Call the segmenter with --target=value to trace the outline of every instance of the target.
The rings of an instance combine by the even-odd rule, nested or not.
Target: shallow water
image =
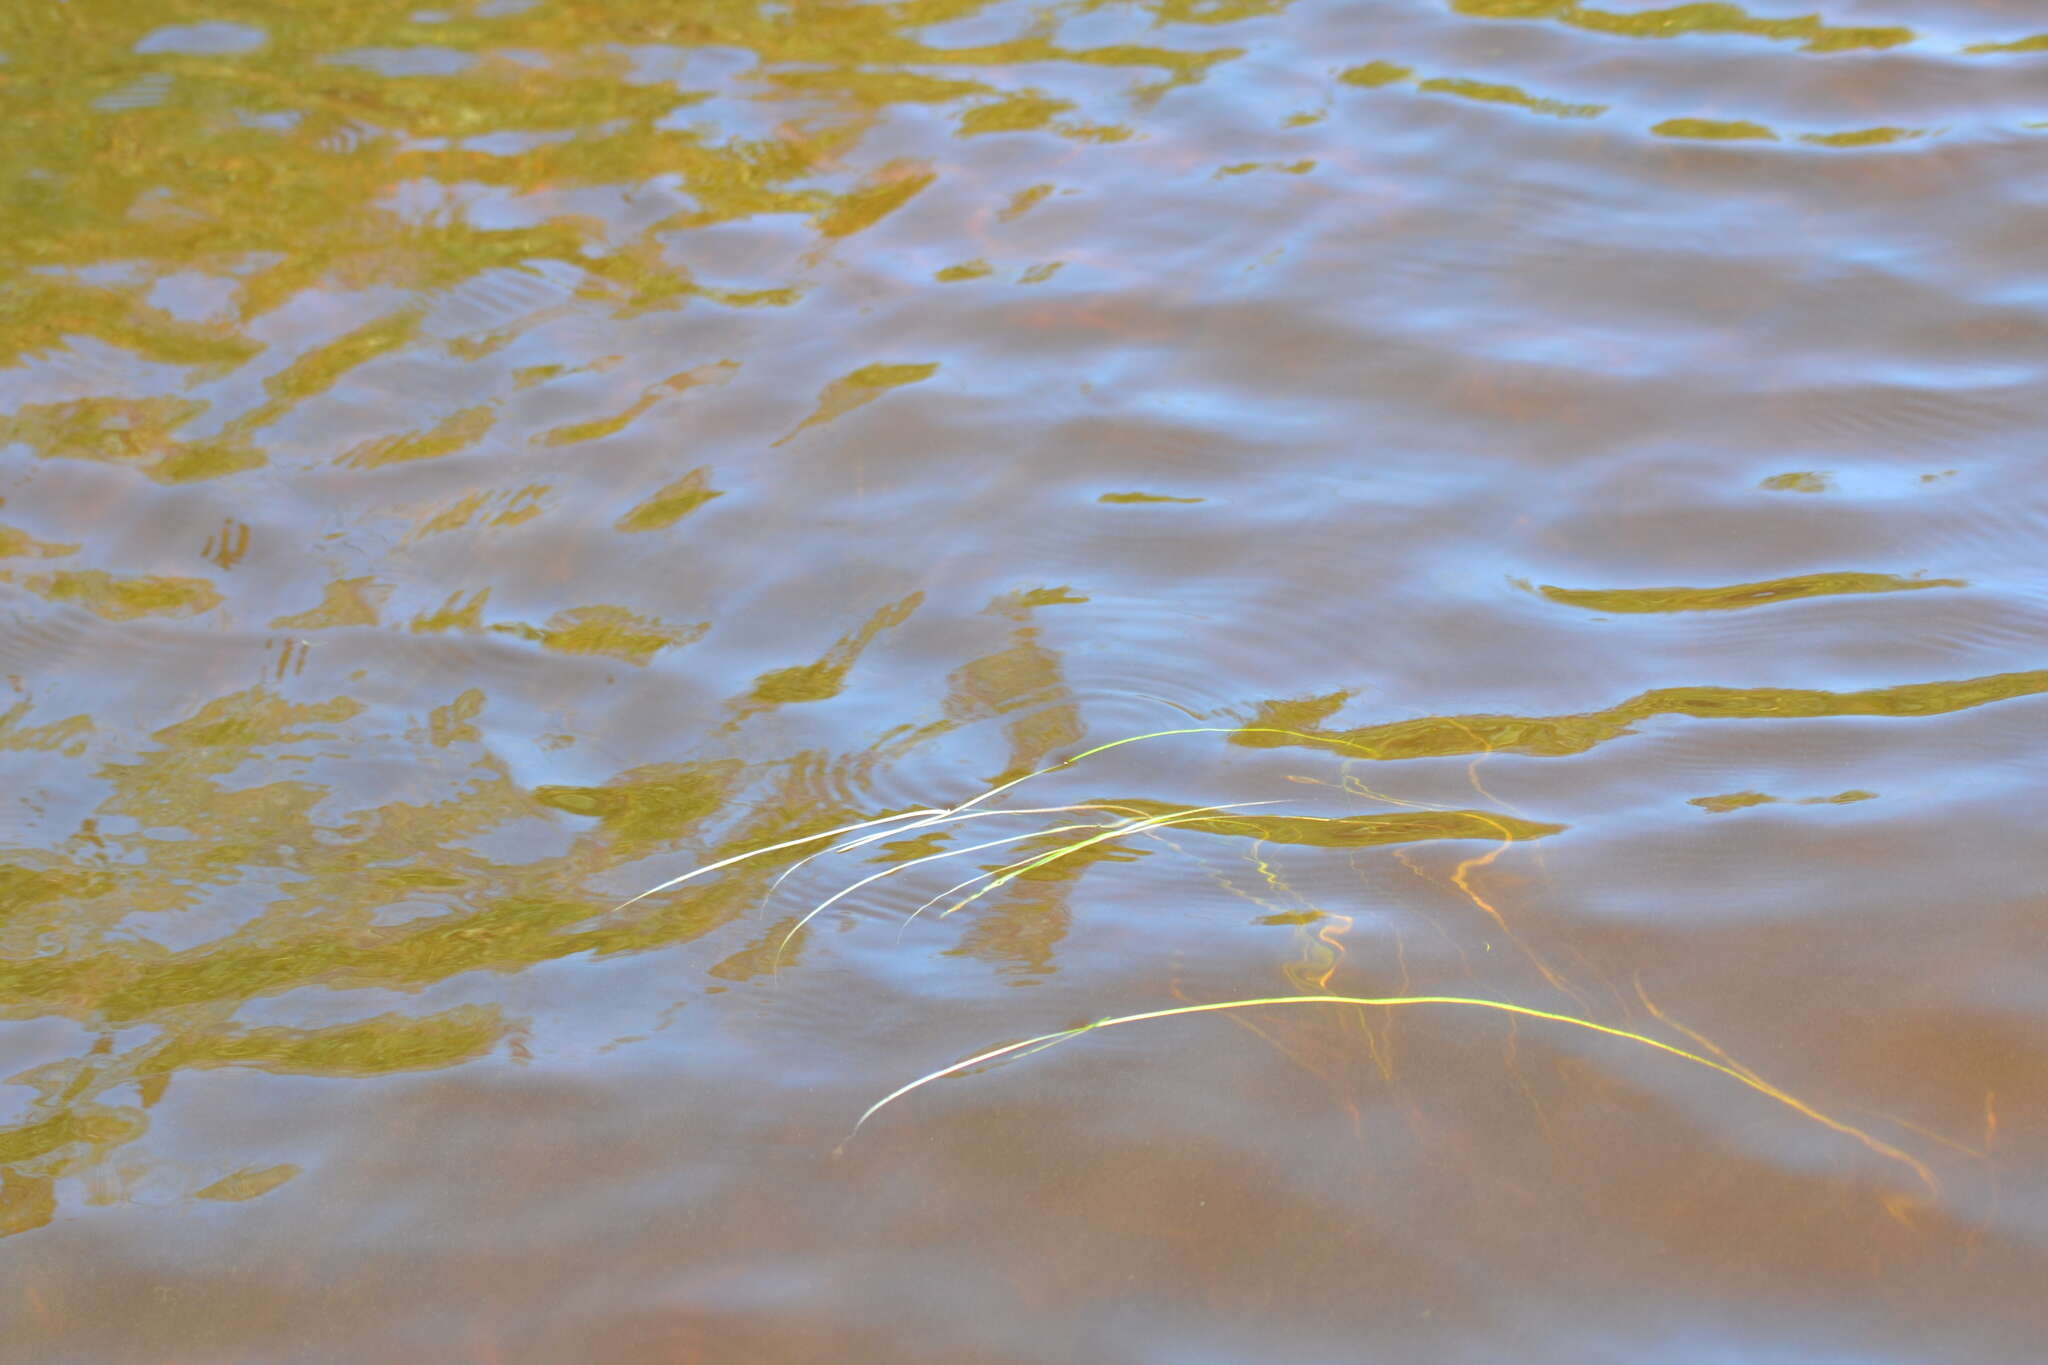
[[[793,3],[32,0],[0,19],[9,249],[0,315],[0,1142],[0,1358],[10,1361],[2009,1362],[2037,1355],[2048,1261],[2048,1003],[2040,730],[2048,718],[2044,86],[2042,14],[1997,0],[1832,0],[1816,15],[1708,3],[1647,11],[1532,0]],[[1468,1003],[1265,1005],[1116,1025],[869,1105],[966,1057],[1097,1019],[1214,1002],[1322,995]],[[962,810],[1109,808],[938,821],[799,865],[829,829],[959,803],[1111,741],[1141,735]],[[1070,847],[947,913],[946,887]],[[627,905],[690,869],[808,837]],[[1176,817],[1080,847],[1111,821]]]

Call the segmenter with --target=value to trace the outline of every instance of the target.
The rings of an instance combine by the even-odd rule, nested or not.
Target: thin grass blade
[[[778,956],[792,938],[814,918],[832,905],[871,883],[920,864],[941,860],[1048,834],[1101,826],[1088,823],[1079,823],[1046,830],[1034,830],[973,845],[943,851],[888,866],[843,888],[818,904],[798,920],[784,936],[778,948]]]
[[[1094,836],[998,871],[982,889],[942,912],[940,917],[945,917],[1028,872],[1105,840],[1200,819],[1215,811],[1278,804],[1277,800],[1229,803],[1198,808],[1162,816],[1153,816],[1126,822]]]
[[[880,1110],[930,1083],[1040,1045],[1047,1047],[1095,1030],[1155,1020],[1250,1008],[1313,1005],[1337,1005],[1382,1008],[1435,1005],[1479,1008],[1568,1026],[1635,1043],[1713,1071],[1772,1099],[1808,1119],[1855,1140],[1874,1153],[1905,1166],[1936,1196],[1940,1183],[1925,1162],[1861,1129],[1835,1119],[1744,1068],[1718,1061],[1644,1034],[1570,1015],[1495,999],[1436,995],[1381,997],[1307,995],[1241,999],[1186,1005],[1100,1019],[1091,1023],[992,1049],[924,1075],[890,1093],[864,1111],[848,1135],[847,1142]]]

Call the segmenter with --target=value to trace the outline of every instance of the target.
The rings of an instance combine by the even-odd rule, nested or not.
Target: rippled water
[[[1645,11],[1544,0],[1079,0],[1075,3],[413,0],[19,0],[0,20],[7,224],[0,339],[0,1307],[6,1361],[2011,1362],[2038,1356],[2048,1252],[2044,567],[2048,14],[2015,0],[1833,0],[1811,15],[1706,2]],[[889,1095],[963,1059],[1097,1019],[1252,1000],[1088,1031]],[[826,831],[898,815],[839,853]]]

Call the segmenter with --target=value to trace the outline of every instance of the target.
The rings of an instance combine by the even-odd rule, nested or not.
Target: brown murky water
[[[1815,14],[1714,3],[1645,10],[1540,0],[756,3],[751,0],[16,0],[0,18],[7,197],[0,391],[0,1358],[11,1361],[2008,1362],[2038,1358],[2048,1264],[2048,842],[2042,839],[2048,310],[2048,14],[2019,0],[1831,0]],[[1105,1018],[1247,999],[1270,1003],[1125,1023],[963,1069],[860,1115],[900,1087],[987,1050]]]

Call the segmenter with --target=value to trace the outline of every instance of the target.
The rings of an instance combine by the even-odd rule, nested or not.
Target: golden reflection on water
[[[1234,742],[1256,748],[1325,743],[1340,746],[1343,752],[1376,759],[1415,758],[1498,752],[1551,756],[1573,755],[1633,732],[1631,724],[1660,716],[1736,719],[1938,715],[2002,700],[2048,693],[2048,669],[1949,682],[1913,684],[1848,693],[1806,689],[1701,687],[1656,689],[1601,711],[1565,716],[1490,716],[1424,717],[1342,731],[1321,731],[1317,724],[1341,707],[1347,696],[1265,703]],[[1282,732],[1290,730],[1307,732],[1292,739]]]
[[[376,739],[358,727],[364,708],[346,697],[300,704],[259,686],[213,700],[152,736],[153,747],[99,769],[108,790],[70,841],[52,848],[18,848],[0,870],[0,937],[14,949],[0,964],[0,1010],[13,1019],[56,1015],[108,1030],[153,1025],[153,1040],[117,1051],[103,1039],[86,1055],[16,1076],[39,1096],[31,1119],[0,1131],[11,1231],[26,1231],[54,1217],[50,1182],[86,1171],[148,1132],[147,1114],[181,1071],[234,1067],[305,1076],[371,1076],[457,1065],[488,1054],[517,1029],[501,1010],[467,1005],[417,1017],[395,1012],[315,1029],[239,1026],[234,1011],[253,1000],[303,988],[413,990],[472,971],[512,972],[572,955],[645,952],[707,935],[759,901],[775,866],[757,861],[618,917],[590,880],[653,853],[685,851],[704,864],[877,814],[836,804],[809,780],[822,755],[749,766],[736,760],[630,767],[599,786],[522,788],[485,756],[458,788],[434,801],[402,801],[322,818],[330,791],[306,779],[255,780],[290,751]],[[1849,695],[1677,688],[1582,717],[1441,717],[1286,740],[1266,723],[1313,726],[1313,704],[1268,703],[1235,742],[1251,745],[1322,743],[1378,760],[1510,751],[1566,756],[1627,733],[1628,722],[1651,716],[1929,715],[2048,690],[2048,674],[2027,674]],[[1175,830],[1249,843],[1260,878],[1285,891],[1261,850],[1290,845],[1346,849],[1446,840],[1534,840],[1565,826],[1487,812],[1442,809],[1323,819],[1233,811],[1184,821]],[[971,928],[958,951],[1039,974],[1050,970],[1068,916],[1063,890],[1091,864],[1141,857],[1144,849],[1102,844],[1024,875],[1024,886]],[[1058,662],[1022,625],[1015,647],[962,667],[946,709],[953,724],[1060,690]],[[735,706],[735,725],[761,707],[826,698],[872,635],[916,609],[909,600],[878,615],[820,662],[764,676]],[[208,897],[259,878],[277,887],[258,917],[191,948],[167,951],[148,937],[151,919],[198,911]],[[479,836],[541,818],[549,810],[588,822],[563,854],[509,863],[462,851]],[[1070,708],[1051,707],[1011,726],[1013,778],[1076,740]],[[401,741],[438,748],[474,743],[486,695],[470,688]],[[93,725],[85,715],[0,736],[6,747],[78,750]],[[761,972],[773,930],[712,974],[743,981]],[[1147,816],[1189,808],[1121,795],[1098,804]],[[1721,811],[1778,799],[1749,793],[1694,802]],[[138,832],[104,835],[98,825],[126,818]],[[748,812],[719,828],[745,786]],[[1331,959],[1320,958],[1308,982],[1326,985]],[[896,861],[927,847],[892,845]]]
[[[1903,578],[1896,575],[1860,573],[1830,573],[1706,589],[1683,588],[1576,590],[1544,585],[1537,590],[1550,601],[1606,612],[1652,612],[1728,610],[1817,596],[1902,591],[1940,587],[1968,586],[1958,579]]]

